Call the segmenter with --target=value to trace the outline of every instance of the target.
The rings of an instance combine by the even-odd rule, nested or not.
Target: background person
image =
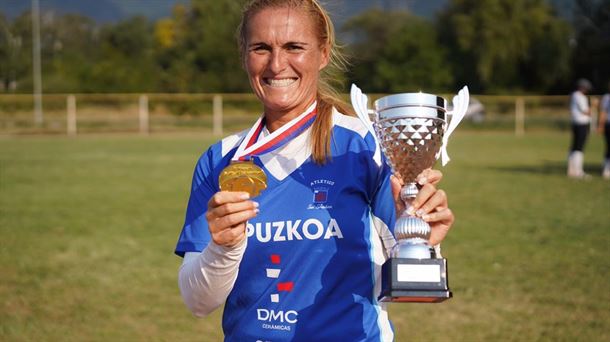
[[[584,147],[590,130],[591,114],[591,108],[589,104],[589,100],[586,95],[592,88],[591,83],[585,79],[578,79],[576,90],[571,94],[570,105],[571,118],[572,140],[570,151],[568,158],[567,176],[574,178],[584,178],[587,176],[584,171],[583,165],[584,161]]]
[[[228,137],[213,145],[200,158],[195,169],[185,222],[175,252],[185,258],[179,272],[180,291],[186,304],[196,316],[205,316],[224,303],[223,330],[227,341],[261,340],[330,341],[393,340],[393,333],[384,305],[378,302],[381,266],[395,242],[391,231],[399,205],[394,202],[401,184],[383,161],[373,137],[356,117],[340,114],[351,112],[350,107],[339,100],[324,80],[325,68],[337,61],[332,24],[327,14],[315,0],[255,0],[246,5],[239,31],[239,45],[252,88],[264,107],[263,119],[250,130]],[[251,157],[254,163],[266,171],[268,187],[253,201],[247,193],[219,191],[218,176],[234,157],[267,139],[275,149]],[[431,245],[437,245],[444,239],[454,220],[444,192],[435,188],[442,175],[436,170],[426,170],[417,178],[422,188],[410,211],[427,221],[432,226]],[[300,132],[280,141],[270,139],[287,127]]]
[[[605,140],[605,152],[603,164],[602,169],[602,177],[605,179],[610,179],[610,82],[608,82],[608,86],[606,94],[602,98],[600,104],[599,118],[598,125],[598,129],[600,133],[604,134]]]

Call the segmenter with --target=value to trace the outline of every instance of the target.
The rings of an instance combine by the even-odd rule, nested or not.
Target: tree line
[[[571,90],[575,79],[585,77],[591,79],[599,92],[603,92],[610,76],[610,0],[577,0],[571,20],[560,17],[545,0],[452,0],[434,19],[421,18],[407,12],[385,12],[376,8],[349,19],[337,30],[344,44],[343,48],[352,61],[348,71],[337,76],[345,88],[353,81],[370,93],[402,92],[422,89],[432,92],[450,92],[467,83],[475,93],[501,94],[512,93],[563,94]],[[249,92],[250,88],[237,51],[235,33],[244,0],[191,0],[190,5],[176,5],[170,17],[152,21],[143,17],[133,17],[114,24],[98,24],[88,17],[72,14],[59,15],[48,11],[41,16],[41,31],[43,90],[48,93],[83,92]],[[0,12],[0,93],[29,93],[32,88],[32,29],[30,12],[10,20]]]

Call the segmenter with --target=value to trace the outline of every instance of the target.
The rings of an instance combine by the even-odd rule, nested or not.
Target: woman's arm
[[[179,285],[183,300],[192,313],[198,317],[203,317],[209,314],[222,305],[225,301],[232,289],[238,274],[239,265],[243,256],[246,246],[245,238],[241,243],[233,247],[228,247],[220,246],[213,242],[209,243],[202,253],[192,252],[187,252],[179,271]]]
[[[603,96],[601,101],[600,101],[598,113],[599,113],[598,119],[598,123],[597,128],[599,133],[602,134],[604,133],[605,124],[607,116],[610,115],[610,113],[608,113],[608,109],[610,108],[610,94],[607,94]]]
[[[238,274],[238,269],[247,245],[246,230],[246,222],[258,213],[258,203],[249,200],[249,194],[241,192],[225,192],[217,192],[209,201],[207,210],[205,215],[209,230],[212,239],[201,253],[185,252],[185,257],[179,272],[179,285],[184,302],[195,316],[202,317],[207,315],[224,303],[232,289]]]

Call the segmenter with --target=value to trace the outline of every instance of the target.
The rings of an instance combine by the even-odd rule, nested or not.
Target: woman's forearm
[[[220,246],[211,241],[202,253],[190,252],[186,253],[182,264],[179,271],[179,286],[184,302],[193,314],[198,317],[203,317],[209,314],[222,305],[225,301],[232,289],[238,274],[239,265],[246,248],[245,240],[237,246],[231,248]]]

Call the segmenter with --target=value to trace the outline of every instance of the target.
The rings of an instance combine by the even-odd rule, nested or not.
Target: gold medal
[[[266,189],[267,185],[267,178],[265,172],[251,161],[234,161],[222,171],[219,177],[219,186],[221,191],[239,191],[248,192],[251,198],[259,195],[262,190]]]

